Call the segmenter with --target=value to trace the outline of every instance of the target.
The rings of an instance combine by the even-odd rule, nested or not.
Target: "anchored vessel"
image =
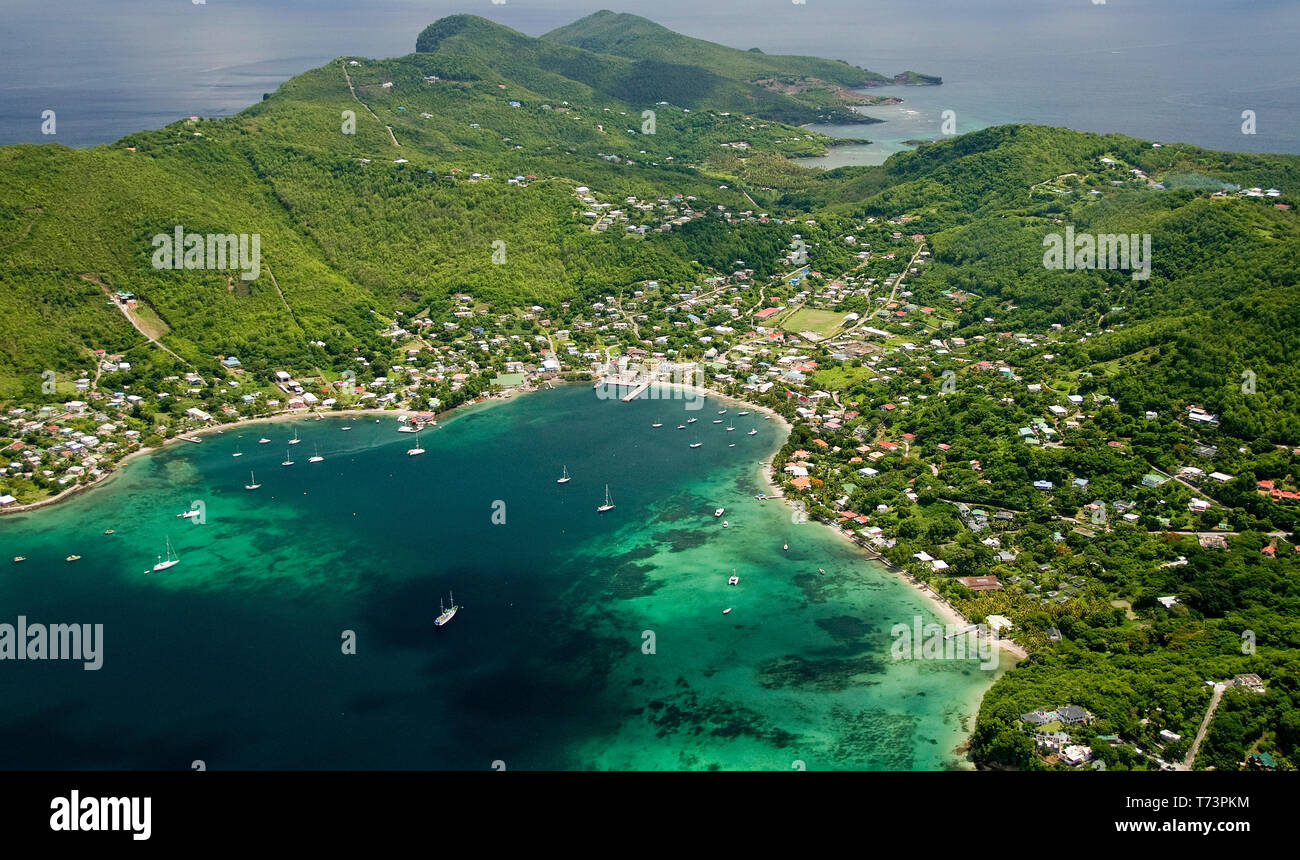
[[[611,500],[608,485],[606,485],[605,502],[597,508],[597,511],[602,513],[612,509],[615,507]]]
[[[454,595],[449,590],[449,596],[452,602],[452,606],[448,609],[440,598],[440,614],[434,621],[435,626],[443,626],[455,615],[459,608],[454,602]]]

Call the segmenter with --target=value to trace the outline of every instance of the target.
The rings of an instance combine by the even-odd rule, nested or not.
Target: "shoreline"
[[[248,417],[198,428],[164,439],[163,444],[155,447],[141,447],[128,453],[116,461],[99,477],[94,480],[69,487],[52,496],[33,502],[0,509],[0,518],[9,515],[32,512],[65,501],[90,490],[108,485],[133,460],[143,455],[160,452],[177,443],[190,441],[198,437],[225,433],[228,429],[297,419],[310,421],[323,420],[328,417],[365,416],[391,416],[395,419],[414,415],[421,410],[349,408],[340,410],[293,412],[285,411],[268,415]],[[488,396],[458,405],[441,413],[438,417],[449,418],[460,409],[496,400],[507,400],[518,394],[530,393],[538,389],[514,389],[512,394]]]
[[[916,592],[944,622],[961,627],[971,626],[972,622],[946,599],[935,591],[926,583],[916,580],[904,569],[897,566],[883,555],[865,546],[846,532],[832,523],[817,522],[858,549],[868,560],[879,563],[886,571],[895,575],[912,587]],[[759,462],[757,469],[760,482],[767,487],[768,500],[780,500],[793,511],[804,511],[802,502],[785,496],[783,490],[777,485],[772,467],[777,451]],[[678,383],[658,383],[743,404],[748,408],[761,412],[779,422],[787,438],[794,425],[769,407],[758,405],[712,389]],[[1028,658],[1028,653],[1012,639],[999,637],[995,640],[1000,649],[1018,660]]]

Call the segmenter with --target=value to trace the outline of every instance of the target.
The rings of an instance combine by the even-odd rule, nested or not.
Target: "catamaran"
[[[416,435],[415,446],[407,451],[408,456],[413,456],[420,455],[425,453],[425,448],[420,447],[418,435],[418,431],[416,431]]]
[[[282,466],[291,466],[295,464],[290,457],[288,450],[286,450],[286,460],[282,462]]]
[[[173,557],[173,551],[168,537],[166,543],[167,556],[166,560],[161,560],[153,566],[152,570],[156,572],[164,570],[174,566],[179,563],[179,556]]]
[[[605,502],[597,508],[597,512],[603,513],[614,508],[615,507],[611,500],[608,485],[606,485]]]
[[[738,585],[739,581],[739,577],[735,574],[735,570],[733,567],[733,573],[728,582],[729,585]]]
[[[254,473],[250,470],[250,482],[244,486],[246,490],[253,490],[258,489],[261,485],[255,481]]]
[[[297,444],[301,441],[298,437],[297,430],[295,429],[294,437],[289,442],[290,445]]]
[[[439,627],[445,625],[455,615],[459,608],[454,602],[454,595],[449,590],[449,595],[453,605],[447,609],[440,598],[440,614],[435,620],[434,624]]]
[[[563,484],[569,482],[571,479],[567,471],[567,465],[562,468],[562,477],[556,480],[556,484]]]
[[[323,457],[319,455],[318,446],[314,446],[315,450],[315,455],[309,458],[308,463],[315,463],[323,461]]]

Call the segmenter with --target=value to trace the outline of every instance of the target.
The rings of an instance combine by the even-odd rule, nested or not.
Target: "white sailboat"
[[[415,446],[407,451],[408,456],[413,456],[425,454],[425,449],[419,446],[418,430],[416,434]]]
[[[614,508],[615,507],[611,500],[608,485],[606,485],[605,502],[597,508],[597,512],[603,513]]]
[[[563,473],[561,478],[557,479],[556,484],[563,484],[569,482],[571,479],[567,471],[567,465],[561,468]]]
[[[658,428],[663,426],[662,422],[657,422],[652,424],[652,428]]]
[[[289,451],[286,449],[286,460],[282,462],[282,466],[291,466],[295,464],[290,457]]]
[[[270,438],[262,437],[258,440],[259,444],[265,444],[271,442]]]
[[[292,445],[297,444],[301,441],[298,437],[297,430],[295,429],[294,437],[288,443]]]
[[[236,452],[232,453],[232,457],[238,457],[242,456],[242,452],[239,449],[238,442],[236,446]]]
[[[255,480],[254,473],[250,470],[250,482],[244,486],[246,490],[254,490],[260,488],[261,484],[257,483]]]
[[[155,572],[162,571],[174,566],[179,563],[179,556],[173,557],[173,551],[168,537],[166,543],[166,547],[167,555],[166,560],[161,560],[153,566],[152,570]]]
[[[444,626],[455,615],[459,608],[454,602],[454,595],[449,590],[449,595],[453,604],[450,608],[446,608],[440,597],[440,614],[434,621],[435,626]]]
[[[697,440],[689,445],[690,448],[697,448],[699,447],[703,444]]]
[[[323,461],[323,457],[319,455],[318,445],[314,447],[315,452],[314,456],[310,457],[308,461],[310,463],[315,463]]]

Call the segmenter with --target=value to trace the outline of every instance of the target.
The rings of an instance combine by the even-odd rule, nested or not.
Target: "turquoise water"
[[[112,482],[53,507],[0,520],[0,623],[103,623],[103,666],[98,672],[64,661],[0,661],[2,768],[188,768],[199,759],[210,769],[339,768],[582,769],[725,769],[940,768],[956,766],[980,696],[994,678],[974,661],[891,661],[889,628],[918,614],[935,621],[913,590],[821,525],[794,523],[784,503],[753,499],[762,489],[756,468],[784,439],[778,424],[711,398],[696,412],[679,400],[610,401],[581,385],[462,410],[420,439],[426,455],[407,457],[413,439],[390,417],[350,417],[251,425],[136,459]],[[440,600],[451,590],[462,609],[446,627],[433,627]],[[169,537],[182,562],[164,573],[148,573]],[[177,519],[192,502],[202,502],[206,523]],[[342,654],[344,630],[355,633],[356,654]],[[616,508],[598,515],[607,483]],[[246,492],[250,468],[263,487]],[[565,466],[573,481],[555,484]],[[325,461],[308,464],[317,446]]]

